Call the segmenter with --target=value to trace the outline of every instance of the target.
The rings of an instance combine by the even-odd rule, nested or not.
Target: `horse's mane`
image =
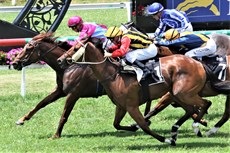
[[[65,50],[68,50],[73,46],[69,45],[65,40],[64,42],[60,41],[55,41],[60,37],[54,37],[54,33],[52,32],[46,32],[48,33],[43,33],[39,34],[32,38],[34,39],[31,40],[38,41],[38,40],[40,41],[53,44],[56,44],[61,48]]]
[[[48,33],[43,33],[39,34],[32,38],[34,39],[31,40],[36,40],[34,41],[39,40],[40,40],[44,42],[55,44],[53,43],[57,43],[55,42],[58,37],[54,37],[54,33],[52,32],[46,32]]]

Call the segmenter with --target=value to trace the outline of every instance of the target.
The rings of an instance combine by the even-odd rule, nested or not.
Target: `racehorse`
[[[207,111],[211,103],[207,100],[203,99],[198,95],[205,85],[207,78],[210,79],[211,87],[215,89],[216,92],[224,94],[228,94],[230,90],[230,82],[226,81],[224,83],[217,80],[212,73],[199,62],[191,58],[186,57],[182,55],[173,55],[160,58],[161,71],[165,81],[160,84],[156,84],[149,87],[150,100],[158,98],[169,92],[175,101],[180,104],[186,112],[183,118],[188,119],[199,108],[199,112],[196,121],[199,121]],[[95,47],[92,43],[88,42],[85,48],[83,56],[86,61],[81,64],[89,64],[94,73],[105,89],[109,97],[116,106],[116,112],[114,121],[114,125],[118,130],[123,129],[129,130],[131,131],[136,130],[135,127],[125,126],[120,126],[120,123],[126,113],[127,112],[144,132],[152,136],[161,142],[165,142],[176,146],[175,139],[167,139],[151,131],[139,109],[139,105],[143,104],[145,100],[144,94],[135,76],[119,73],[121,65],[110,58],[108,60],[103,58],[103,50]]]
[[[223,34],[212,34],[210,37],[215,41],[217,46],[217,50],[216,54],[222,56],[226,55],[230,55],[230,40],[228,36]],[[206,132],[206,136],[209,136],[216,133],[220,128],[222,126],[227,122],[230,117],[230,95],[228,94],[226,98],[225,109],[224,113],[221,119],[215,124],[213,128]],[[169,105],[173,103],[173,99],[171,95],[170,94],[166,94],[161,98],[157,104],[145,117],[146,120],[149,120],[151,117],[156,115]],[[210,87],[207,83],[206,85],[202,91],[201,90],[200,94],[202,97],[206,97],[215,96],[219,94],[212,90],[210,90]],[[176,137],[178,128],[182,125],[183,121],[184,120],[179,120],[172,128],[173,137]],[[229,63],[227,63],[226,80],[230,80],[230,72]],[[197,126],[199,125],[194,125],[194,130],[198,136],[202,136]]]
[[[40,34],[36,36],[27,44],[25,46],[22,52],[17,56],[13,62],[13,67],[18,70],[20,70],[24,67],[33,63],[37,62],[38,60],[42,60],[46,62],[56,73],[56,83],[57,85],[53,91],[46,97],[41,101],[30,111],[21,118],[16,122],[19,126],[20,125],[24,124],[24,121],[29,119],[42,108],[62,97],[66,96],[66,100],[64,108],[59,124],[58,128],[54,136],[57,138],[61,136],[61,133],[65,123],[66,123],[71,112],[77,100],[82,97],[96,97],[107,94],[102,87],[99,82],[95,77],[92,72],[89,66],[75,64],[65,69],[60,68],[57,62],[57,58],[67,51],[59,47],[54,41],[55,39],[51,39],[52,33],[48,33],[44,34]]]
[[[46,33],[44,34],[40,34],[36,36],[27,44],[25,46],[21,53],[17,56],[13,62],[14,69],[20,70],[24,67],[41,60],[45,61],[56,73],[56,86],[54,90],[46,97],[41,101],[31,110],[22,117],[15,123],[18,125],[23,125],[26,120],[30,120],[40,109],[45,107],[49,104],[57,100],[62,97],[66,96],[66,100],[64,108],[59,124],[57,131],[53,137],[56,138],[60,137],[65,123],[66,123],[71,112],[76,102],[79,98],[90,97],[96,97],[107,94],[99,82],[94,75],[90,67],[85,65],[80,65],[76,64],[72,65],[65,69],[60,68],[57,62],[58,57],[67,51],[59,47],[55,40],[57,38],[52,38],[53,34],[51,33]],[[70,46],[63,44],[64,48],[68,49]],[[147,114],[148,110],[144,112]]]

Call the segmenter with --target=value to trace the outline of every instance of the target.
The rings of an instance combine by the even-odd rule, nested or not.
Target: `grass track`
[[[145,153],[152,152],[174,153],[179,152],[230,152],[230,145],[229,122],[222,127],[217,134],[209,138],[199,138],[195,136],[191,128],[192,120],[187,121],[180,129],[176,148],[163,143],[161,143],[147,135],[141,130],[135,133],[115,130],[112,125],[114,116],[114,106],[106,96],[95,98],[88,98],[80,99],[74,109],[69,119],[64,128],[62,138],[55,140],[48,140],[55,132],[63,109],[65,97],[41,110],[31,120],[26,122],[23,126],[16,126],[15,122],[32,108],[44,97],[52,90],[55,85],[55,73],[49,68],[43,68],[41,69],[26,69],[27,89],[26,97],[23,99],[20,95],[20,88],[21,72],[13,70],[4,70],[0,71],[1,80],[0,85],[1,92],[0,103],[0,152],[75,152],[79,153],[92,152],[111,152],[120,153],[129,152],[136,153],[141,152]],[[170,106],[164,111],[152,119],[151,129],[160,134],[169,137],[171,127],[176,120],[184,113],[180,108],[175,109]],[[205,116],[209,123],[208,127],[201,127],[203,133],[213,126],[222,115],[224,104],[224,96],[218,96],[214,98],[210,98],[213,102],[208,115]],[[128,114],[122,122],[125,125],[133,123]],[[141,106],[142,111],[145,107]]]

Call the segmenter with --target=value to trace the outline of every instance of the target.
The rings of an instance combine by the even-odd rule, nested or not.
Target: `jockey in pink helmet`
[[[77,50],[81,47],[81,43],[85,44],[87,41],[91,41],[92,42],[96,45],[100,44],[98,43],[103,43],[106,41],[106,37],[104,35],[107,30],[107,27],[104,25],[102,25],[94,23],[84,23],[81,17],[79,16],[72,16],[68,21],[68,27],[72,29],[72,30],[76,32],[80,32],[79,35],[79,36],[74,44],[75,48],[74,50],[76,51]]]

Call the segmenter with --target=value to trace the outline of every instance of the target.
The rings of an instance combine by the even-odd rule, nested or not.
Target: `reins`
[[[41,55],[40,54],[39,52],[38,55],[40,55],[41,60],[46,54],[47,54],[52,51],[59,46],[57,44],[51,48],[46,52]]]
[[[116,62],[109,57],[103,58],[105,59],[99,62],[85,62],[85,50],[87,46],[87,43],[86,45],[82,44],[81,44],[84,49],[84,52],[82,54],[83,57],[81,62],[72,61],[74,62],[72,63],[83,65],[98,65],[103,63],[106,62],[107,58],[108,60],[111,64],[117,65],[118,62]],[[117,70],[111,75],[110,75],[103,80],[99,82],[103,83],[113,79],[113,80],[117,78],[119,70]],[[81,56],[81,53],[80,54]]]

